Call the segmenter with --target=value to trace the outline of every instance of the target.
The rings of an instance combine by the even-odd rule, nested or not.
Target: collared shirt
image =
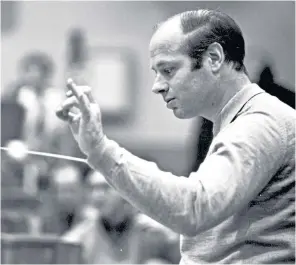
[[[164,225],[181,234],[181,244],[182,264],[203,263],[286,263],[295,261],[295,240],[294,236],[295,226],[295,125],[295,110],[265,92],[256,85],[252,84],[243,88],[228,102],[214,123],[214,138],[206,158],[197,172],[190,174],[189,178],[175,176],[168,172],[161,171],[155,164],[136,157],[107,138],[102,142],[102,146],[89,154],[88,161],[93,168],[102,172],[109,184],[119,191],[126,200],[146,214]]]

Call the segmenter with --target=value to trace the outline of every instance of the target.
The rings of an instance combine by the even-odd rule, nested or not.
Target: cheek
[[[191,84],[192,90],[192,94],[191,96],[196,99],[194,100],[201,101],[205,100],[209,86],[209,84],[207,80],[205,78],[201,77],[202,78],[197,78],[193,79]]]
[[[188,118],[192,118],[199,114],[204,105],[204,103],[206,100],[206,88],[202,82],[198,79],[192,79],[188,85],[187,83],[186,91],[184,91],[184,97],[183,104],[182,108],[184,112],[183,116],[185,116]]]
[[[202,95],[204,91],[204,86],[202,80],[204,79],[199,77],[197,79],[196,73],[190,73],[190,74],[179,76],[175,79],[174,84],[171,84],[175,91],[174,92],[175,96],[179,99],[179,107],[185,111],[186,112],[195,109],[194,104],[195,106],[197,101],[198,102],[202,100],[203,96]]]
[[[186,98],[190,98],[192,93],[192,85],[193,87],[191,80],[188,78],[178,78],[178,80],[175,80],[175,82],[171,84],[172,89],[173,87],[174,93],[175,95],[178,99],[183,100]]]
[[[199,80],[193,79],[190,80],[190,81],[186,83],[184,87],[183,96],[186,102],[184,102],[188,107],[192,108],[194,103],[199,100],[203,91],[202,90],[202,85]]]

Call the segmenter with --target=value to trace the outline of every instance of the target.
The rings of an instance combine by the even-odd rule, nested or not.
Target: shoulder
[[[259,135],[263,137],[268,135],[268,131],[270,133],[277,134],[278,138],[282,139],[284,142],[287,135],[287,127],[291,127],[291,123],[293,125],[296,117],[296,111],[292,108],[275,97],[267,93],[261,93],[247,102],[239,112],[233,122],[229,124],[217,135],[219,138],[223,137],[224,139],[228,137],[241,136],[247,136],[251,137],[254,136]]]
[[[260,159],[264,162],[277,160],[277,164],[282,162],[287,151],[288,143],[288,137],[291,137],[291,134],[295,133],[295,128],[291,129],[291,125],[295,120],[295,110],[268,93],[261,93],[247,102],[239,112],[234,120],[223,128],[222,129],[213,140],[209,154],[218,153],[225,156],[227,155],[233,157],[243,157],[246,159],[253,159],[255,156],[258,163]]]
[[[249,122],[244,125],[248,127],[248,123],[254,124],[254,128],[248,128],[254,131],[261,131],[262,134],[267,131],[271,131],[278,132],[279,136],[282,140],[283,145],[289,145],[289,138],[295,137],[295,129],[296,111],[291,107],[277,98],[278,97],[273,96],[268,93],[262,93],[248,102],[244,108],[240,112],[237,119],[233,125],[237,125],[242,126],[242,123]]]
[[[239,113],[238,116],[239,117],[246,115],[261,115],[261,118],[268,117],[273,118],[279,125],[283,125],[287,122],[294,122],[296,115],[296,110],[291,107],[274,96],[268,93],[262,93],[255,97],[250,100]]]

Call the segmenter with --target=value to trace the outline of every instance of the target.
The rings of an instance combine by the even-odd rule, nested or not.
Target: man
[[[86,207],[85,184],[79,168],[74,164],[61,163],[59,166],[53,169],[51,186],[46,193],[43,194],[43,199],[47,206],[43,213],[43,232],[47,233],[62,234],[67,232],[83,220],[87,218]]]
[[[213,122],[214,126],[213,130],[214,138],[206,158],[197,171],[190,174],[189,178],[175,176],[170,173],[159,170],[155,164],[137,158],[106,137],[103,132],[99,105],[95,103],[89,88],[77,86],[69,79],[68,86],[67,99],[56,113],[60,118],[69,122],[73,133],[82,151],[86,154],[89,165],[103,174],[108,182],[113,187],[130,203],[155,220],[181,234],[181,264],[204,263],[294,263],[295,241],[294,235],[295,227],[295,200],[294,196],[295,186],[294,174],[295,170],[295,110],[264,91],[249,80],[244,65],[244,40],[240,29],[230,17],[218,11],[200,10],[186,12],[176,15],[159,25],[150,42],[150,54],[151,66],[156,74],[153,91],[163,96],[168,108],[172,110],[175,116],[182,119],[201,116]],[[80,110],[80,114],[74,114],[69,110],[76,105]]]
[[[91,203],[97,211],[96,225],[94,241],[91,247],[92,248],[89,262],[97,264],[118,263],[124,262],[130,264],[135,262],[136,254],[134,250],[135,234],[132,228],[134,224],[133,220],[132,207],[108,184],[102,174],[95,171],[88,174],[88,182],[92,190],[89,192]]]
[[[151,259],[169,263],[178,263],[180,259],[179,255],[178,240],[178,235],[147,216],[139,213],[125,200],[121,197],[119,193],[108,184],[103,175],[96,171],[90,173],[88,178],[89,184],[92,188],[91,196],[92,204],[96,207],[97,211],[96,239],[93,245],[95,254],[92,261],[97,264],[116,263],[122,263],[135,264],[148,262]]]

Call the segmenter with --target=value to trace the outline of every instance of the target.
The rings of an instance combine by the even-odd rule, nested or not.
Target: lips
[[[169,99],[165,100],[165,101],[167,104],[174,99],[173,98]]]
[[[167,103],[167,108],[173,108],[173,105],[174,99],[171,99],[166,101]]]

